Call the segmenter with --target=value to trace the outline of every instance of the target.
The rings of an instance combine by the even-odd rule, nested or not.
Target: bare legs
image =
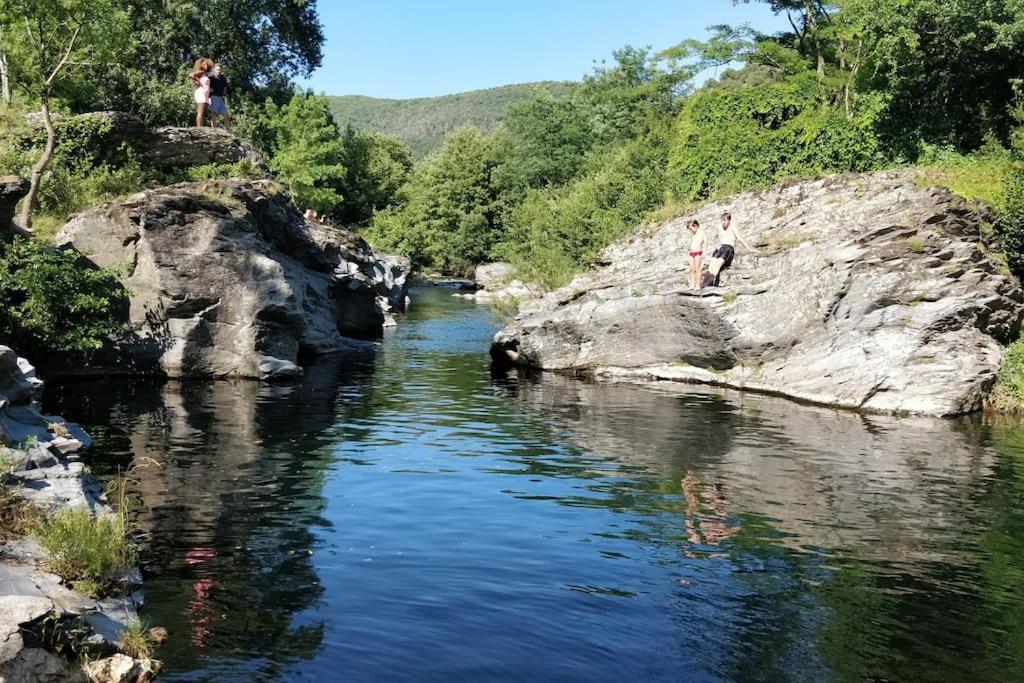
[[[690,255],[690,269],[689,273],[690,279],[690,285],[691,289],[700,289],[701,271],[701,267],[702,255]]]
[[[206,103],[197,103],[196,127],[203,127],[205,123],[205,120],[207,105]]]

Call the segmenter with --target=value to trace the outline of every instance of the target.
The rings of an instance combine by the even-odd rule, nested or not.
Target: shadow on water
[[[98,441],[89,465],[103,474],[148,457],[158,464],[137,470],[149,621],[169,628],[172,640],[160,651],[170,681],[453,679],[624,680],[855,680],[1020,679],[1024,675],[1024,431],[1015,424],[868,417],[735,393],[588,383],[556,376],[490,375],[486,347],[497,325],[487,312],[439,290],[419,290],[409,315],[372,357],[331,359],[308,368],[304,383],[284,388],[243,383],[145,384],[114,382],[54,385],[47,390],[47,409],[86,424]]]

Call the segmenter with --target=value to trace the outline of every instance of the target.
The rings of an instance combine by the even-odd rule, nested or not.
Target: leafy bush
[[[95,517],[87,507],[76,507],[62,510],[38,523],[32,534],[47,553],[47,567],[55,573],[72,582],[76,589],[87,594],[102,594],[134,564],[136,556],[135,549],[127,537],[127,522],[122,514],[112,514]]]
[[[113,269],[98,269],[82,264],[76,252],[59,250],[40,241],[19,239],[5,246],[0,254],[0,337],[26,354],[44,354],[54,351],[82,351],[99,348],[105,339],[123,329],[121,321],[127,302],[126,293]]]
[[[886,158],[874,127],[883,103],[862,102],[859,112],[850,119],[839,109],[821,106],[819,86],[810,72],[780,82],[756,87],[713,88],[700,91],[687,100],[676,123],[669,159],[669,182],[672,193],[679,200],[688,201],[770,185],[790,177],[821,174],[830,172],[870,170],[886,162]]]
[[[343,199],[338,187],[345,177],[345,168],[341,165],[342,149],[339,131],[334,122],[324,98],[298,93],[286,104],[279,107],[272,102],[267,102],[267,126],[273,135],[273,154],[270,165],[280,181],[287,187],[299,209],[313,209],[321,213],[328,214],[335,210]]]
[[[428,157],[418,168],[402,192],[403,205],[401,209],[378,214],[366,237],[379,248],[397,251],[411,258],[416,265],[452,273],[468,273],[477,264],[488,258],[500,234],[496,191],[491,180],[495,164],[490,152],[488,140],[475,128],[463,128],[450,135],[441,150]]]
[[[996,385],[987,400],[987,406],[993,411],[1007,413],[1024,413],[1024,340],[1018,340],[1010,345],[1007,349]]]
[[[946,187],[968,200],[981,200],[1001,211],[1005,208],[1007,185],[1012,167],[1010,152],[997,141],[991,140],[975,154],[965,155],[950,149],[925,148],[919,161],[923,167],[919,177],[920,183]]]

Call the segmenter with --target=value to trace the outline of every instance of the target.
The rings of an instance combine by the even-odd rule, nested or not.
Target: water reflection
[[[438,291],[418,292],[407,320],[372,357],[338,359],[309,369],[305,382],[288,388],[226,383],[149,385],[112,383],[50,387],[47,409],[83,423],[97,436],[91,466],[107,474],[133,461],[158,463],[137,469],[150,621],[169,627],[172,641],[161,651],[171,681],[482,680],[848,680],[1011,679],[1024,677],[1024,436],[1017,424],[991,425],[977,418],[957,421],[898,420],[806,407],[775,399],[673,386],[596,385],[559,377],[490,376],[485,351],[495,325],[487,312]]]
[[[734,680],[804,677],[849,680],[1020,679],[1024,629],[1021,624],[1024,570],[1005,571],[1024,564],[1020,502],[1009,503],[1004,488],[1021,491],[1023,431],[1018,423],[991,426],[978,417],[953,421],[897,419],[801,406],[769,398],[672,386],[657,389],[594,384],[546,375],[543,381],[506,379],[499,384],[550,424],[552,431],[582,449],[661,476],[660,493],[681,487],[682,535],[651,523],[643,541],[677,547],[679,555],[665,561],[676,569],[682,591],[666,604],[690,653],[701,653],[698,669]],[[992,595],[1000,596],[998,618],[985,605]]]
[[[137,517],[142,537],[148,619],[169,628],[173,640],[160,653],[170,671],[204,670],[203,681],[248,670],[270,679],[289,660],[311,656],[321,647],[323,623],[293,625],[294,616],[316,602],[323,590],[313,565],[314,527],[324,524],[322,486],[331,457],[331,429],[344,409],[360,410],[359,394],[372,370],[372,357],[320,362],[300,386],[274,386],[251,383],[109,383],[100,391],[90,391],[91,385],[72,383],[53,387],[47,399],[64,411],[88,422],[99,433],[104,448],[95,450],[90,465],[104,475],[125,470],[132,461],[132,492],[139,502]],[[240,668],[232,659],[246,662]]]

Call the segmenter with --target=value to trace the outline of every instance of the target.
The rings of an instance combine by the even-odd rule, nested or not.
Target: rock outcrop
[[[540,288],[518,278],[515,267],[509,263],[497,262],[479,265],[475,270],[474,281],[479,289],[471,293],[462,293],[455,295],[483,304],[515,302],[539,296],[543,293]]]
[[[141,579],[136,569],[122,578],[123,596],[94,600],[71,590],[60,577],[47,571],[45,551],[30,539],[2,539],[8,534],[0,533],[0,683],[48,683],[52,681],[106,681],[111,679],[89,675],[75,662],[58,652],[66,634],[71,634],[77,653],[96,659],[113,655],[121,666],[123,655],[117,655],[119,636],[130,623],[137,622]],[[95,515],[111,514],[102,486],[85,468],[77,455],[92,442],[79,426],[56,417],[41,414],[36,402],[41,386],[31,366],[7,347],[0,346],[0,459],[3,463],[0,473],[0,487],[8,487],[6,495],[15,496],[45,512],[75,507],[87,507]],[[135,677],[116,680],[149,681],[154,671],[148,660],[134,661]]]
[[[15,176],[0,176],[0,239],[8,239],[16,231],[14,220],[18,203],[29,191],[29,180]]]
[[[358,234],[305,221],[274,182],[232,180],[174,185],[145,192],[74,216],[57,237],[61,246],[74,248],[100,267],[122,267],[130,299],[129,325],[133,334],[106,353],[95,354],[86,372],[150,373],[174,377],[199,377],[276,379],[300,374],[300,357],[358,348],[361,340],[375,339],[405,306],[408,261],[376,254]]]
[[[1024,293],[998,257],[990,214],[943,189],[919,187],[911,172],[894,171],[875,174],[832,176],[750,193],[704,206],[694,213],[713,236],[721,212],[730,210],[757,254],[741,252],[719,288],[692,292],[687,285],[689,235],[682,218],[647,228],[604,250],[602,264],[564,288],[523,305],[516,321],[497,335],[491,352],[495,361],[560,371],[581,372],[608,379],[671,380],[761,391],[815,403],[874,412],[952,415],[977,410],[995,381],[1004,352],[1003,344],[1017,335],[1024,310]]]
[[[62,127],[75,126],[84,128],[93,139],[91,147],[97,154],[96,162],[124,163],[127,153],[146,167],[170,173],[208,164],[232,164],[246,160],[258,171],[268,173],[268,168],[263,158],[252,145],[223,129],[207,127],[151,127],[139,119],[123,112],[109,111],[83,114],[75,116],[54,116],[59,134]],[[42,135],[42,122],[36,114],[29,117],[38,134]]]

